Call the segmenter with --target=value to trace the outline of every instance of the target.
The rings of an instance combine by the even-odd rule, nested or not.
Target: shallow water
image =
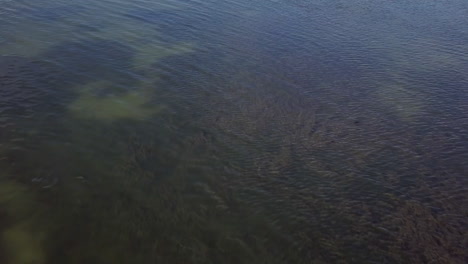
[[[461,0],[387,0],[324,1],[320,0],[198,1],[164,0],[48,1],[0,0],[0,264],[87,263],[468,263],[468,54],[468,2]]]

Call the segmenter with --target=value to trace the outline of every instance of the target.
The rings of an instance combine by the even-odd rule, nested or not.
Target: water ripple
[[[81,1],[3,1],[0,10],[0,217],[2,235],[0,263],[71,263],[85,262],[114,263],[383,263],[465,263],[466,232],[468,135],[468,95],[467,3],[461,0],[435,1],[298,0],[220,1],[85,0]]]

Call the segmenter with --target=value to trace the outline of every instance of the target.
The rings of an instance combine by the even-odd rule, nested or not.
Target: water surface
[[[468,1],[400,0],[354,0],[350,1],[294,0],[122,1],[0,0],[0,263],[12,264],[89,263],[468,263],[468,62]]]

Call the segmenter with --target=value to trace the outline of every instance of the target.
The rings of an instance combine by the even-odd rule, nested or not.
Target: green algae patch
[[[2,241],[5,247],[7,252],[8,258],[7,264],[38,264],[45,263],[45,253],[42,247],[42,243],[43,237],[29,230],[29,223],[23,224],[18,224],[4,231],[2,237]]]
[[[1,210],[6,216],[6,221],[13,223],[2,229],[1,241],[1,245],[5,252],[7,264],[40,264],[45,263],[45,252],[42,247],[45,236],[45,232],[38,232],[34,231],[35,222],[33,217],[38,207],[28,189],[22,185],[8,180],[0,179],[0,202]]]
[[[70,112],[77,117],[81,118],[98,120],[111,122],[122,119],[127,119],[142,120],[148,118],[152,115],[162,110],[162,106],[154,106],[150,105],[151,93],[148,88],[143,88],[138,90],[121,93],[102,96],[96,94],[96,90],[98,90],[101,85],[105,85],[105,82],[97,82],[81,90],[79,96],[69,107]]]
[[[15,220],[12,222],[17,223],[21,222],[21,220],[30,218],[32,213],[38,208],[38,204],[35,202],[34,197],[31,190],[24,185],[13,181],[8,179],[2,175],[0,175],[0,212],[6,213],[8,220]]]

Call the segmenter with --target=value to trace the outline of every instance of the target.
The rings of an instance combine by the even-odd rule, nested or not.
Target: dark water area
[[[100,1],[0,0],[0,263],[15,264],[84,263],[455,263],[468,263],[468,26],[468,2],[463,0],[351,0],[284,0],[133,1],[111,0]]]

